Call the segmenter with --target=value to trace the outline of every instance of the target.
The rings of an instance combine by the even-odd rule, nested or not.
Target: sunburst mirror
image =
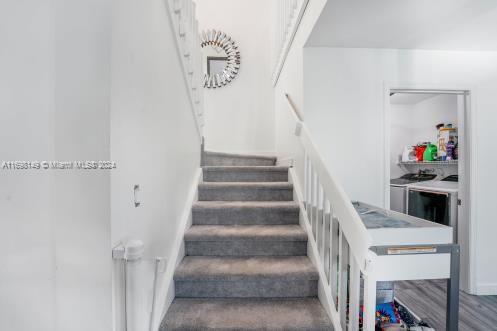
[[[204,70],[204,87],[209,88],[216,88],[224,86],[232,81],[238,73],[240,66],[240,53],[233,39],[224,32],[211,29],[201,32],[201,44],[203,56]]]

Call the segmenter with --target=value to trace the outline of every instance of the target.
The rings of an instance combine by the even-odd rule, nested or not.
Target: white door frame
[[[384,186],[384,206],[389,209],[390,197],[390,160],[391,116],[390,93],[393,91],[397,92],[412,93],[455,94],[464,96],[464,117],[460,118],[458,113],[458,123],[462,122],[464,151],[462,154],[464,171],[466,175],[463,179],[463,197],[458,196],[466,208],[463,214],[467,215],[465,224],[460,224],[459,229],[464,228],[465,231],[459,231],[461,247],[461,266],[469,266],[461,270],[461,289],[472,294],[476,294],[476,252],[475,248],[477,231],[476,226],[477,201],[476,190],[477,176],[476,172],[477,138],[475,126],[476,120],[476,106],[475,102],[476,88],[472,86],[456,86],[449,84],[440,85],[426,84],[384,83],[383,118],[384,168],[383,178]]]

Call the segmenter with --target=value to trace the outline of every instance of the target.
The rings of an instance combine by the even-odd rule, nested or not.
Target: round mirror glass
[[[228,58],[226,53],[221,47],[212,45],[207,46],[202,48],[204,60],[205,65],[204,72],[210,76],[218,74],[222,74],[222,72],[225,68],[227,66],[227,62]]]
[[[204,87],[211,88],[221,87],[232,81],[238,73],[240,65],[240,54],[235,43],[231,38],[231,37],[220,31],[212,30],[209,30],[202,32],[201,39],[202,52],[203,56],[204,74]]]

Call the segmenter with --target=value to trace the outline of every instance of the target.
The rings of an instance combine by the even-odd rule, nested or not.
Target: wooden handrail
[[[288,93],[285,93],[285,96],[291,107],[294,113],[298,119],[298,120],[302,122],[304,121],[304,117],[303,115],[298,109]]]

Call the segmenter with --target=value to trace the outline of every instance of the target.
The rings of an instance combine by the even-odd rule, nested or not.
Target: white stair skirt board
[[[166,271],[164,274],[164,284],[162,288],[158,289],[156,310],[153,315],[157,317],[153,322],[154,330],[157,330],[160,324],[171,304],[175,296],[174,289],[174,281],[173,277],[176,269],[179,264],[185,256],[185,247],[183,239],[187,229],[191,226],[192,220],[192,207],[197,199],[197,191],[199,183],[202,181],[202,169],[199,168],[192,181],[192,183],[182,214],[179,227],[175,237],[175,241],[172,247],[171,257],[167,261]]]

